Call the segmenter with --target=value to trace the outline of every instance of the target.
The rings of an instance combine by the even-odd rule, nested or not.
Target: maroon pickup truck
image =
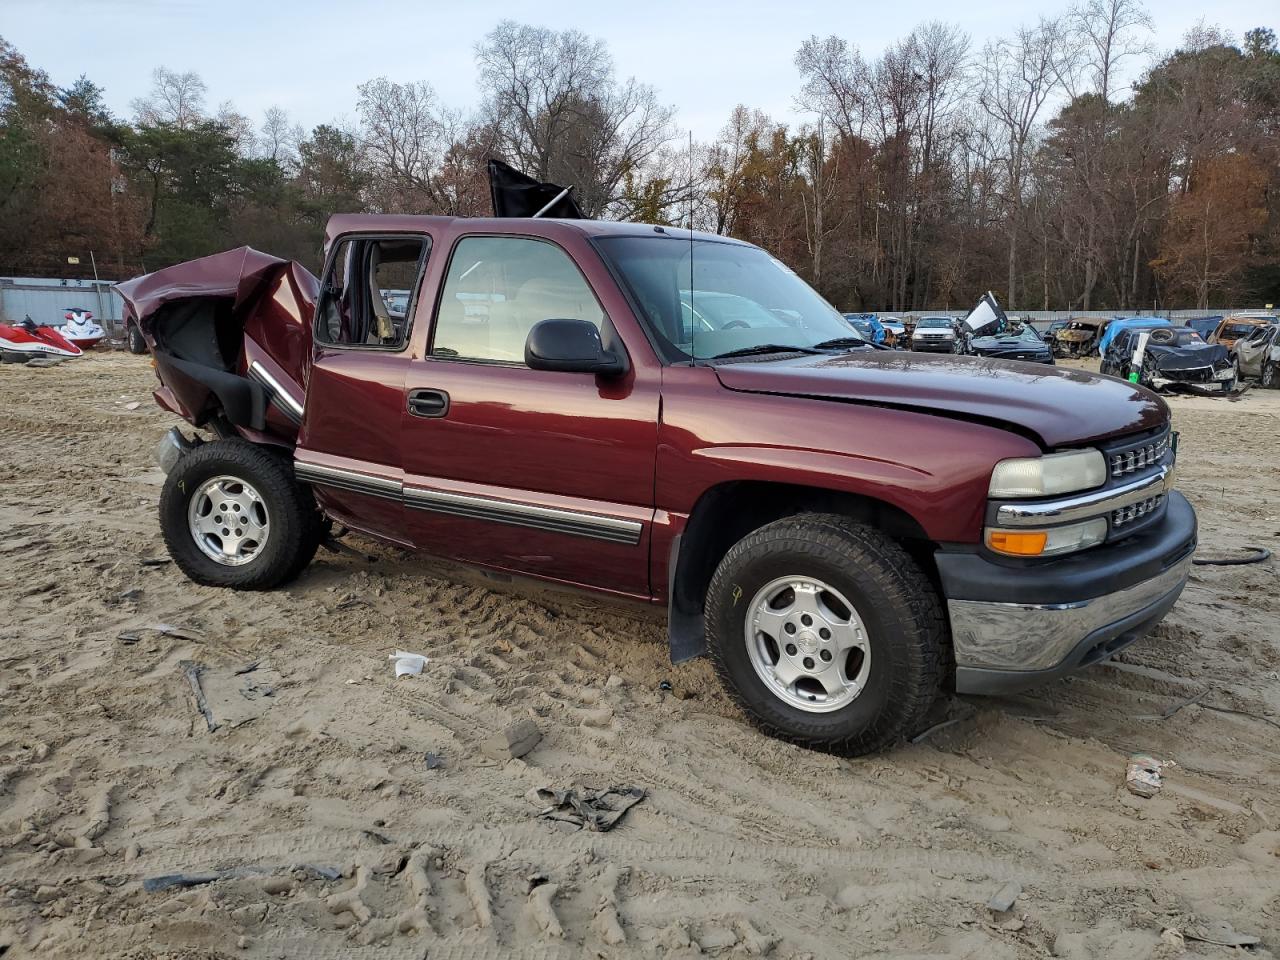
[[[1083,372],[962,356],[924,356],[872,347],[792,271],[757,247],[721,237],[646,225],[566,220],[343,215],[329,222],[323,277],[244,247],[122,283],[129,321],[147,340],[159,378],[158,402],[214,439],[168,431],[157,453],[167,473],[159,517],[171,557],[194,582],[240,589],[270,589],[304,569],[332,523],[460,562],[666,607],[674,662],[709,652],[729,693],[764,731],[804,745],[850,754],[877,750],[916,730],[940,691],[997,692],[1038,684],[1107,658],[1157,624],[1182,592],[1197,539],[1195,513],[1171,485],[1176,445],[1166,404],[1145,389]]]

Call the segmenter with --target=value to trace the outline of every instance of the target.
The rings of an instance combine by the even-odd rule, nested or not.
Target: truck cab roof
[[[692,233],[687,229],[664,225],[581,219],[471,217],[460,217],[390,214],[335,214],[328,220],[325,237],[326,249],[338,237],[353,233],[403,232],[508,233],[552,239],[570,232],[590,237],[643,236],[664,235],[688,241]],[[692,239],[744,246],[752,245],[726,236],[693,230]]]

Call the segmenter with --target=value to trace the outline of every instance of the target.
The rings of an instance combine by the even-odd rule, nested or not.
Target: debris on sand
[[[1184,938],[1215,945],[1234,947],[1250,947],[1258,945],[1261,941],[1259,937],[1249,934],[1238,933],[1227,921],[1212,921],[1203,924],[1189,925],[1181,931]]]
[[[1135,754],[1129,757],[1126,773],[1125,785],[1132,794],[1147,798],[1153,797],[1162,787],[1162,768],[1173,765],[1172,761],[1162,761],[1145,754]]]
[[[482,753],[492,759],[502,761],[523,757],[531,751],[541,739],[541,733],[536,725],[530,720],[522,720],[510,725],[500,732],[484,740],[480,747]]]
[[[643,788],[632,786],[615,786],[602,790],[590,790],[575,786],[561,791],[547,787],[537,788],[530,797],[536,801],[548,804],[538,815],[543,818],[566,822],[598,832],[610,831],[616,825],[630,808],[645,798],[646,792]]]
[[[995,913],[1002,913],[1010,911],[1022,891],[1022,885],[1016,881],[1009,881],[1002,886],[988,901],[986,905],[988,909]]]
[[[398,650],[387,658],[394,663],[395,676],[398,678],[402,676],[416,676],[421,674],[429,659],[424,655]]]
[[[204,669],[202,665],[193,661],[183,660],[178,665],[188,679],[197,710],[201,713],[206,722],[209,732],[213,732],[218,729],[218,725],[209,706],[201,685],[200,676]]]

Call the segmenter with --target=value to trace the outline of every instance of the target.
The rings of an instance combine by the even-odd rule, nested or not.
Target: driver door
[[[401,435],[407,530],[418,549],[456,560],[644,598],[649,597],[648,554],[653,514],[660,369],[632,364],[619,377],[530,369],[524,362],[524,346],[532,325],[546,319],[579,319],[598,325],[607,348],[626,352],[588,278],[565,248],[541,238],[486,234],[460,237],[451,253],[426,351],[407,365]]]
[[[1240,341],[1236,347],[1236,354],[1238,358],[1240,370],[1243,375],[1254,377],[1260,376],[1261,359],[1265,354],[1274,332],[1274,325],[1266,327],[1257,327],[1248,338]]]

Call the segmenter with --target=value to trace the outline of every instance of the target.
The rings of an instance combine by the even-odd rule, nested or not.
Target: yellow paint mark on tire
[[[742,588],[735,584],[732,591],[733,605],[736,607],[743,594]]]

